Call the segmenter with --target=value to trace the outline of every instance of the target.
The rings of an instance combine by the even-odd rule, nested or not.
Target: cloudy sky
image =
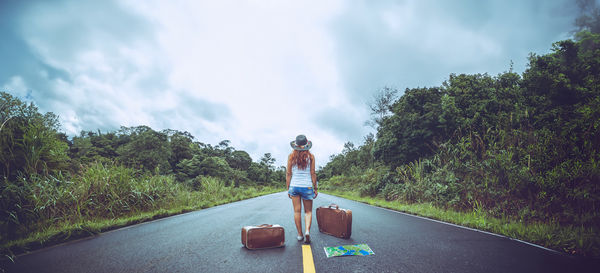
[[[83,130],[117,131],[120,126],[147,125],[158,131],[167,128],[190,132],[199,141],[214,145],[227,138],[236,149],[248,151],[256,162],[267,151],[276,158],[276,165],[283,165],[290,150],[289,142],[302,132],[312,141],[318,165],[324,165],[331,154],[339,153],[347,140],[359,145],[372,129],[364,125],[369,116],[368,104],[376,91],[386,86],[401,89],[428,86],[440,86],[450,73],[487,73],[494,75],[508,70],[512,61],[516,72],[524,72],[529,52],[547,54],[553,42],[570,37],[578,10],[573,0],[351,1],[196,1],[74,0],[38,1],[0,0],[0,90],[36,104],[42,112],[53,112],[59,115],[63,131],[72,137]]]

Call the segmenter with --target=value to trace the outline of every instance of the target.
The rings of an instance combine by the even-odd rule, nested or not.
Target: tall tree
[[[177,164],[185,159],[191,159],[193,156],[192,145],[194,137],[190,133],[186,132],[181,132],[176,130],[172,130],[164,130],[162,133],[166,134],[168,138],[170,153],[169,162],[173,170],[177,169]]]
[[[54,114],[50,112],[42,115],[33,103],[27,104],[5,92],[0,92],[0,120],[2,120],[3,127],[0,131],[0,160],[3,166],[2,171],[2,176],[12,179],[20,173],[28,174],[45,173],[66,168],[69,159],[67,155],[68,144],[61,140],[58,130],[59,126],[58,117]]]
[[[441,142],[439,114],[442,93],[439,88],[417,88],[415,89],[407,89],[402,97],[393,104],[393,115],[384,118],[380,127],[377,133],[377,139],[373,148],[373,154],[377,160],[380,160],[387,164],[395,166],[409,162],[424,156],[432,154],[436,147]]]
[[[264,171],[265,175],[266,182],[271,182],[271,176],[274,170],[275,157],[274,159],[271,154],[272,153],[266,153],[262,156],[260,160],[260,164]]]
[[[247,171],[250,166],[252,162],[252,159],[248,153],[244,151],[238,150],[233,152],[232,151],[232,156],[229,158],[228,162],[231,167],[240,170]]]
[[[138,127],[121,128],[120,133],[129,135],[130,141],[120,147],[117,152],[119,153],[119,160],[129,166],[147,171],[154,171],[158,169],[159,173],[170,173],[172,169],[169,163],[169,159],[171,155],[171,151],[169,148],[168,138],[165,133],[157,132],[146,126],[136,126]]]
[[[388,116],[392,113],[392,104],[396,101],[398,93],[397,89],[389,87],[384,87],[376,92],[373,96],[372,101],[368,105],[371,111],[369,120],[364,123],[369,126],[375,129],[382,125],[384,118]]]

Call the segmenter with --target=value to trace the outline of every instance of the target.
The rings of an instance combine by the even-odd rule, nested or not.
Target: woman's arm
[[[314,194],[314,198],[317,198],[318,194],[317,183],[317,179],[315,167],[315,159],[311,152],[310,156],[311,160],[310,165],[311,163],[310,170],[311,177],[313,188]]]
[[[292,154],[291,153],[288,157],[286,172],[286,188],[289,190],[292,174],[291,162],[291,158]]]
[[[312,183],[315,190],[317,189],[317,183],[316,185],[317,179],[315,167],[315,159],[313,154],[311,152],[310,157],[310,171]]]

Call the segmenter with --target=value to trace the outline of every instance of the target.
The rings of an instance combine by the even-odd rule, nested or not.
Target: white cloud
[[[202,142],[213,144],[228,138],[234,148],[248,151],[255,161],[269,151],[277,160],[276,165],[283,165],[290,150],[289,143],[298,134],[306,134],[313,142],[313,149],[319,165],[324,165],[331,154],[340,152],[344,142],[351,141],[358,145],[370,129],[362,125],[369,117],[366,105],[373,92],[386,85],[399,88],[438,85],[451,73],[495,73],[508,69],[509,60],[524,63],[526,51],[549,48],[552,41],[565,31],[558,28],[570,15],[551,17],[567,1],[541,5],[474,1],[470,2],[378,1],[318,1],[286,2],[262,1],[87,1],[63,0],[51,2],[34,2],[15,13],[18,41],[11,41],[14,48],[22,48],[21,39],[26,44],[21,56],[36,60],[13,60],[16,70],[6,77],[0,68],[0,86],[21,97],[30,97],[42,110],[57,113],[67,133],[74,135],[83,130],[115,130],[122,126],[147,125],[157,130],[169,128],[189,132]]]
[[[28,95],[30,89],[27,86],[23,79],[19,76],[14,76],[10,78],[9,82],[8,82],[2,86],[0,90],[4,92],[8,90],[10,90],[12,94],[18,97],[22,98],[26,98]]]
[[[232,117],[229,123],[220,123],[221,128],[211,128],[218,135],[208,136],[191,131],[195,135],[214,143],[221,139],[230,139],[234,147],[249,145],[250,152],[256,161],[265,152],[273,152],[278,164],[283,165],[290,150],[287,143],[300,133],[316,132],[320,130],[310,118],[312,112],[344,101],[345,97],[340,85],[333,53],[333,42],[328,34],[326,24],[336,7],[323,5],[308,5],[304,3],[271,3],[267,5],[261,2],[181,2],[173,3],[154,2],[142,7],[141,12],[157,25],[159,46],[171,69],[168,77],[171,88],[185,91],[188,95],[229,106]],[[328,155],[339,151],[343,139],[321,145],[321,151],[326,155],[318,162],[324,164]]]
[[[147,125],[158,130],[167,128],[189,131],[200,141],[213,144],[228,138],[234,147],[248,151],[256,161],[267,151],[275,156],[278,165],[283,165],[290,150],[288,142],[301,132],[314,137],[318,163],[325,164],[328,155],[339,151],[344,140],[331,136],[332,132],[318,128],[310,113],[329,107],[338,107],[346,101],[335,65],[333,44],[326,25],[337,4],[274,3],[267,5],[261,2],[203,2],[187,1],[105,4],[64,1],[57,4],[39,3],[30,7],[20,19],[20,31],[27,44],[46,65],[68,72],[69,79],[56,78],[49,81],[50,90],[35,90],[34,99],[44,101],[44,110],[59,113],[64,129],[73,136],[84,130],[114,130],[121,126]],[[104,16],[114,17],[117,22],[107,23]],[[318,135],[328,143],[318,143]],[[134,15],[122,12],[131,9]]]

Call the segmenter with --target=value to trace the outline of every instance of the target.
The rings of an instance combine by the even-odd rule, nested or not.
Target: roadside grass
[[[569,225],[570,226],[560,225],[554,222],[523,222],[516,220],[504,218],[502,219],[489,216],[482,210],[474,208],[472,212],[461,212],[435,207],[431,203],[413,204],[404,204],[398,201],[388,201],[375,197],[362,196],[357,192],[350,192],[330,190],[323,190],[322,192],[372,205],[406,213],[442,221],[493,233],[517,239],[569,254],[595,258],[600,258],[600,231],[596,229]]]
[[[0,246],[0,259],[14,260],[15,256],[22,253],[94,235],[99,233],[124,227],[157,219],[202,209],[238,201],[264,195],[284,191],[283,187],[263,186],[249,186],[235,187],[227,186],[219,179],[207,177],[200,191],[177,190],[175,195],[169,198],[168,202],[161,202],[142,210],[136,210],[113,217],[79,217],[62,221],[57,221],[49,225],[41,225],[30,232],[25,237],[4,241]]]

